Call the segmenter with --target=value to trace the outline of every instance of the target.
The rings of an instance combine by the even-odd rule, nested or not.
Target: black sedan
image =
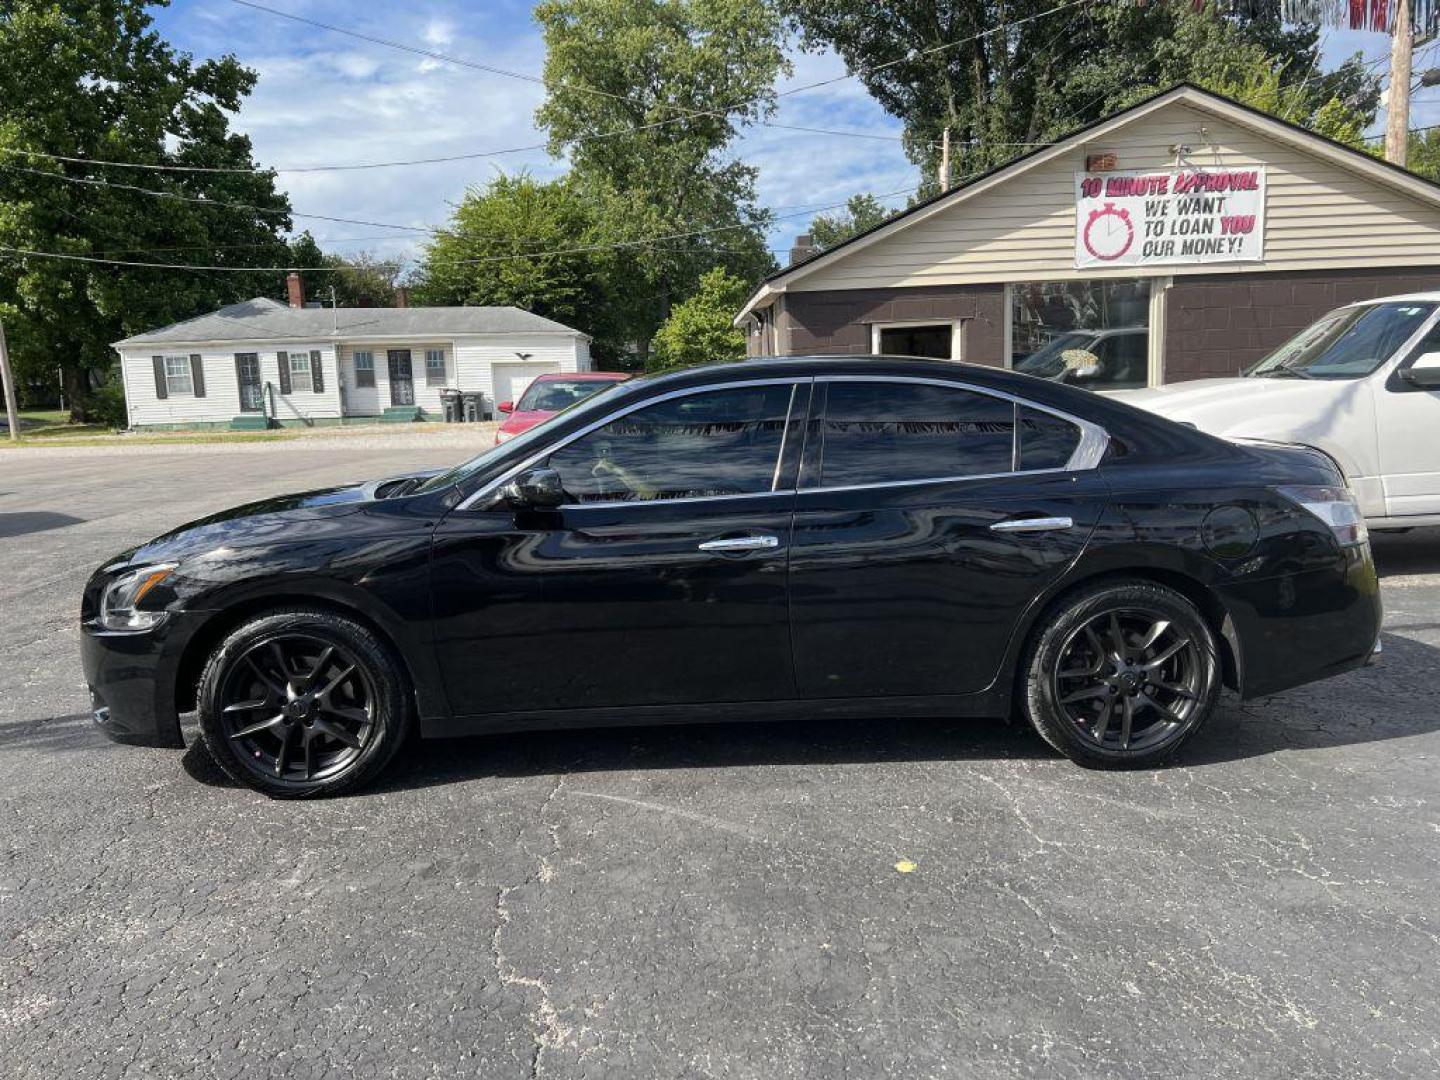
[[[1086,391],[1001,370],[943,362],[872,357],[755,360],[621,382],[453,470],[269,499],[198,521],[115,558],[92,577],[83,595],[83,659],[98,725],[119,741],[182,747],[179,714],[196,710],[203,740],[230,776],[277,797],[334,793],[374,778],[411,734],[449,736],[525,729],[813,716],[1024,716],[1050,745],[1083,764],[1144,767],[1166,758],[1200,730],[1223,684],[1251,698],[1362,666],[1376,648],[1381,604],[1364,525],[1341,476],[1322,454],[1294,448],[1229,443]]]

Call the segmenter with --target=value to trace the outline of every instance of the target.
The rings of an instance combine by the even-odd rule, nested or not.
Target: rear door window
[[[828,405],[822,426],[821,487],[888,483],[1006,473],[1012,470],[1015,447],[1015,406],[1010,401],[959,388],[915,383],[856,381],[839,381],[829,384]]]

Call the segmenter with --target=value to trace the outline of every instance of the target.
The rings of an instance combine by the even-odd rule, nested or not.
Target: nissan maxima
[[[1199,734],[1224,685],[1253,698],[1363,666],[1376,650],[1381,604],[1364,522],[1342,477],[1322,453],[1229,442],[1074,387],[1001,370],[936,361],[870,357],[754,360],[620,382],[456,468],[267,499],[191,523],[109,561],[88,581],[82,604],[84,666],[98,726],[120,742],[183,747],[180,715],[194,711],[203,742],[230,777],[277,797],[332,794],[374,779],[408,739],[539,729],[801,717],[1024,717],[1049,745],[1083,765],[1133,767],[1157,764]]]

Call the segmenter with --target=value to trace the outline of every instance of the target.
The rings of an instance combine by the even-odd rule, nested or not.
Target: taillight
[[[1359,546],[1368,542],[1368,530],[1357,502],[1348,488],[1339,486],[1280,486],[1273,489],[1279,494],[1321,520],[1329,527],[1341,546]]]

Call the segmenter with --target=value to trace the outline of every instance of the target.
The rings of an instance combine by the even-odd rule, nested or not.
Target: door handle
[[[780,542],[778,537],[771,535],[754,535],[739,537],[726,537],[703,542],[698,545],[699,550],[707,552],[730,553],[758,550],[766,550],[778,548]]]
[[[1073,520],[1068,517],[1036,517],[1005,520],[994,523],[989,526],[992,531],[1003,532],[1042,532],[1069,529],[1073,527]]]

